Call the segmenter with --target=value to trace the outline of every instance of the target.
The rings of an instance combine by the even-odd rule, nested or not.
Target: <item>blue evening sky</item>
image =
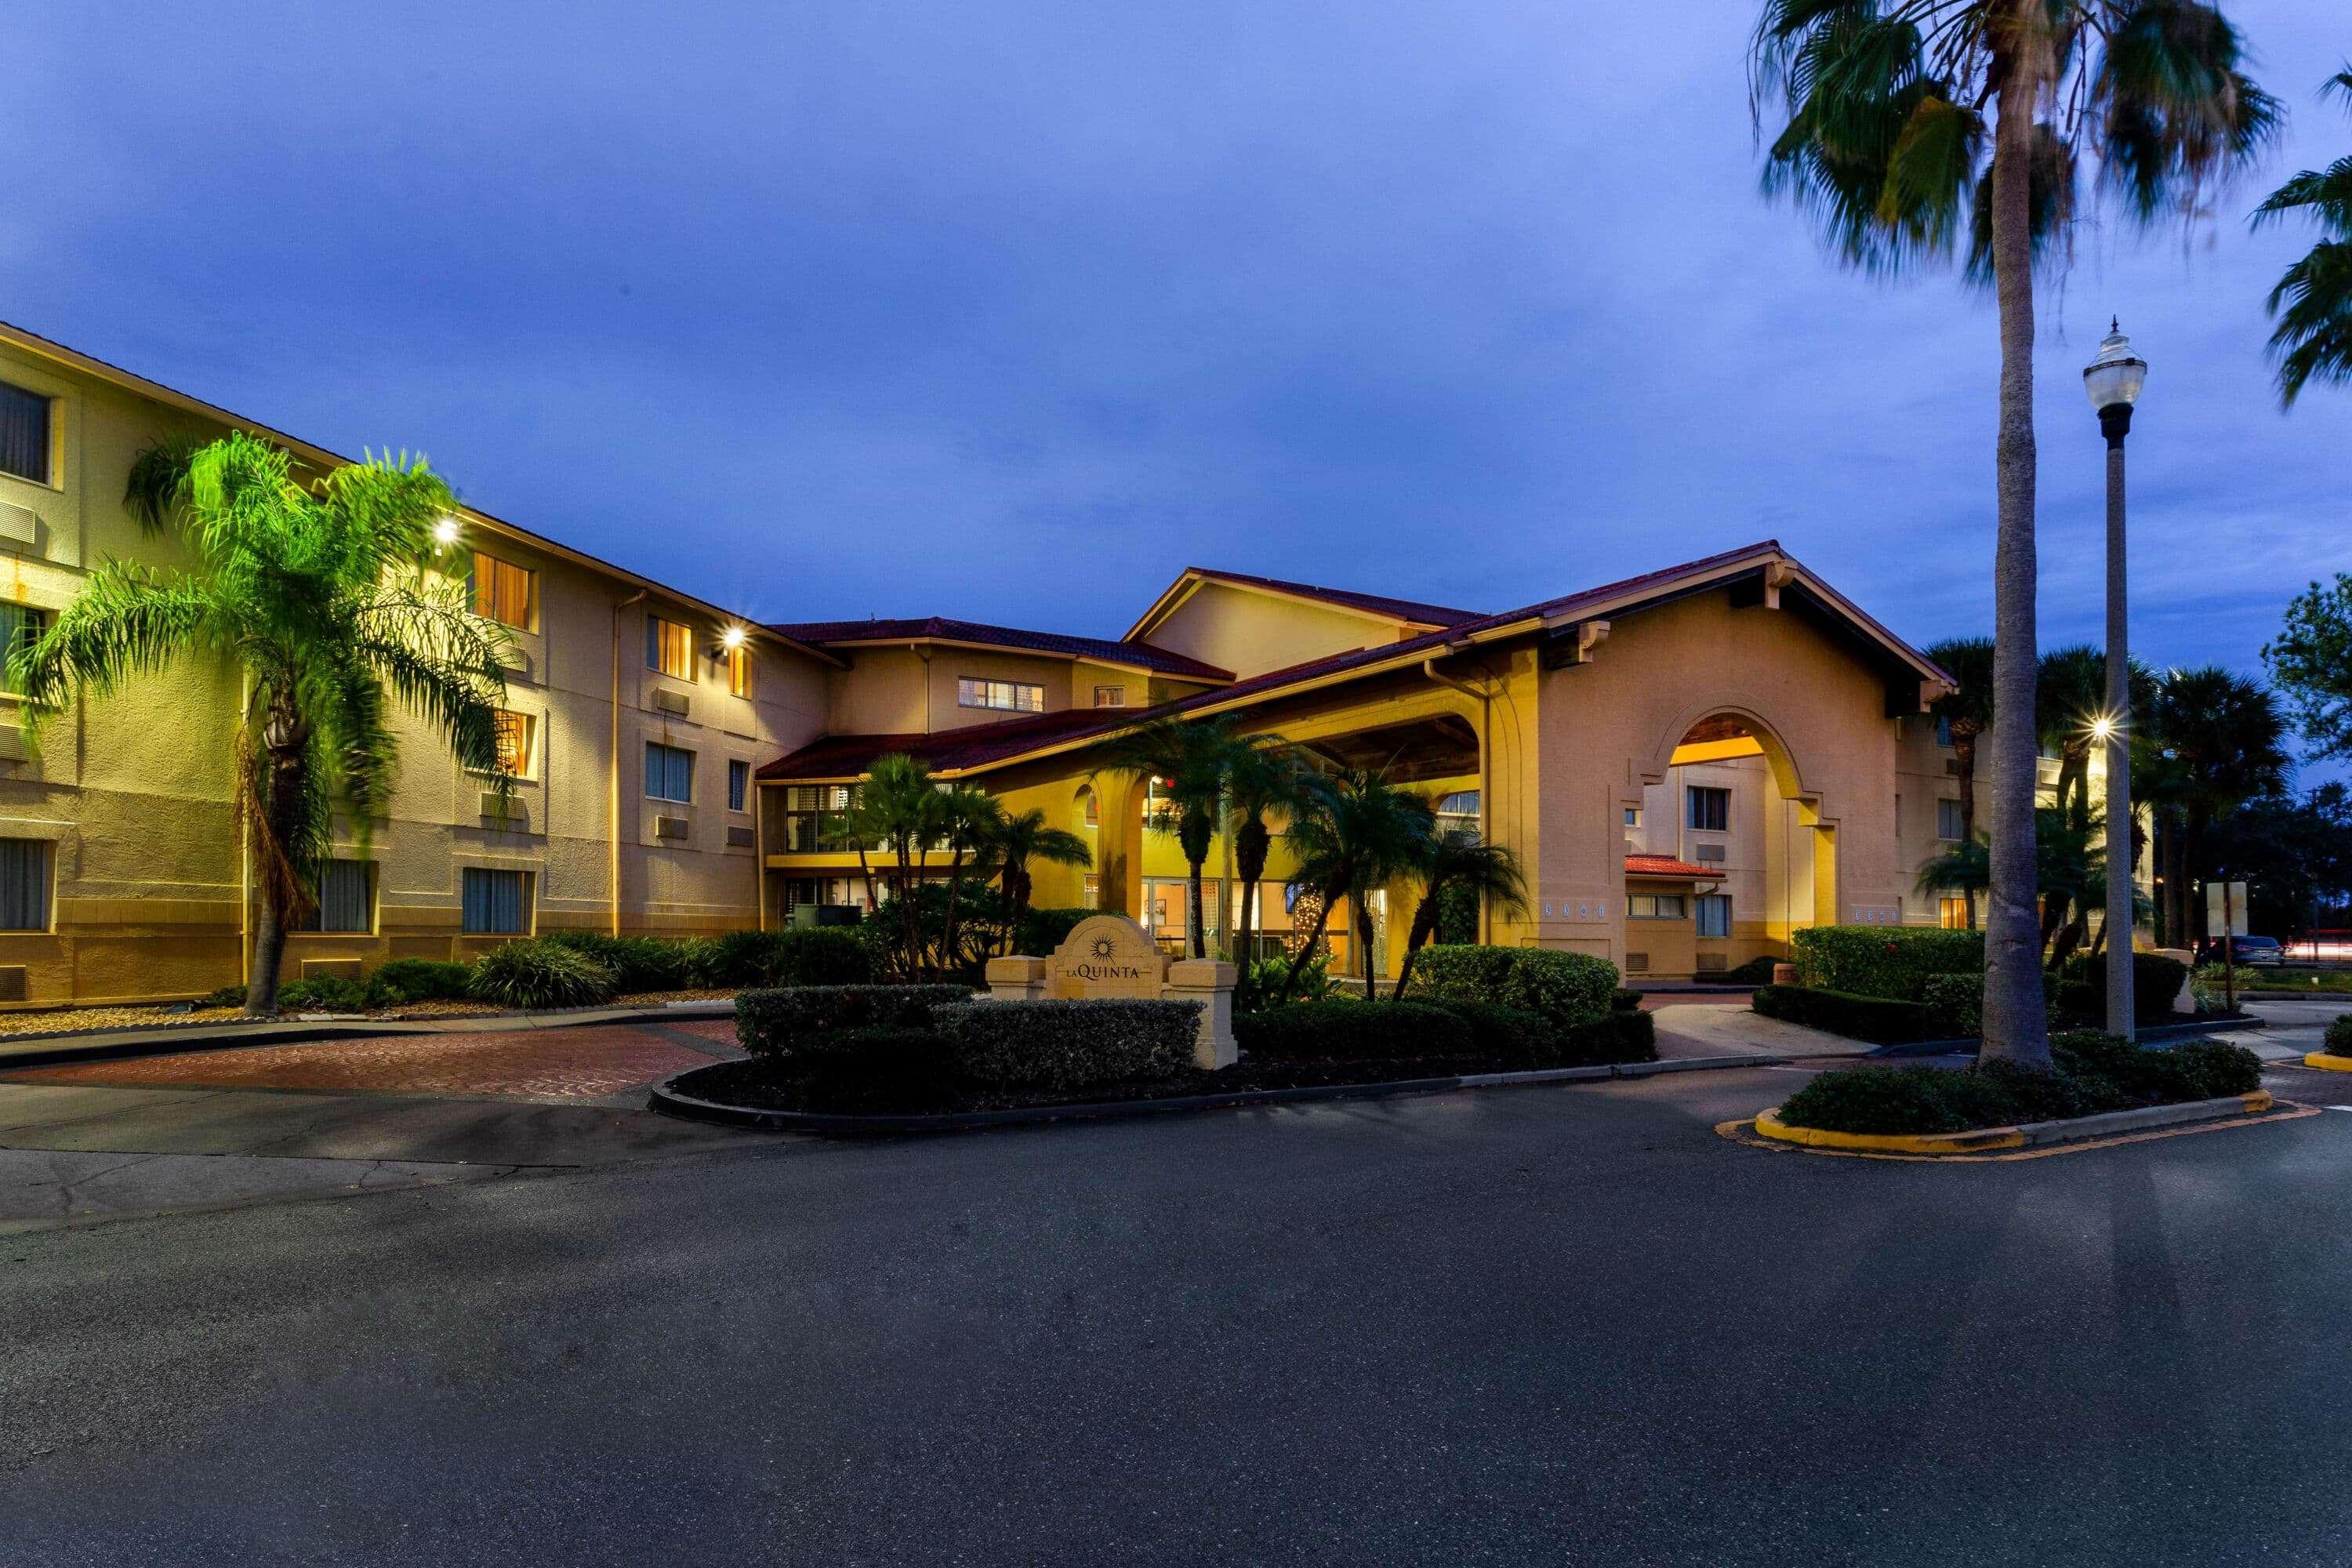
[[[1918,642],[1989,625],[1995,327],[1990,303],[1944,274],[1893,286],[1840,271],[1795,213],[1760,200],[1742,67],[1752,0],[1665,7],[1525,3],[866,4],[119,5],[16,8],[0,133],[19,153],[0,231],[0,316],[334,448],[421,447],[473,503],[767,620],[930,613],[1116,635],[1183,564],[1200,563],[1497,609],[1770,535]],[[2134,440],[2137,648],[2160,663],[2216,659],[2250,670],[2292,591],[2351,562],[2343,495],[2352,394],[2317,390],[2284,416],[2267,386],[2261,296],[2307,234],[2247,235],[2244,213],[2284,173],[2352,152],[2352,122],[2312,91],[2352,47],[2352,27],[2309,0],[2231,0],[2264,80],[2294,113],[2272,164],[2187,234],[2085,226],[2071,273],[2044,294],[2040,363],[2044,641],[2098,636],[2102,451],[2078,375],[2113,310],[2154,366]]]

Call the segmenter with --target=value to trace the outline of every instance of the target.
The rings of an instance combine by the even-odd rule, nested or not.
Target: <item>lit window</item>
[[[1118,685],[1106,685],[1094,687],[1094,705],[1097,708],[1118,708],[1125,706],[1125,687]]]
[[[534,715],[500,710],[497,714],[498,766],[499,771],[518,778],[529,777],[532,760],[535,721]]]
[[[536,573],[478,550],[472,553],[471,605],[473,615],[520,629],[531,630],[536,619]]]
[[[645,794],[651,798],[684,803],[690,803],[694,752],[656,742],[647,742],[646,751]]]
[[[0,930],[17,931],[40,931],[49,928],[51,846],[47,840],[0,838]]]
[[[1696,936],[1703,938],[1727,938],[1731,933],[1731,899],[1728,895],[1710,894],[1696,898]]]
[[[1627,904],[1628,918],[1638,920],[1666,920],[1680,921],[1687,918],[1686,900],[1685,895],[1635,894],[1628,896]]]
[[[466,868],[461,876],[461,930],[467,934],[523,934],[530,929],[530,874],[520,870]]]
[[[1687,826],[1693,831],[1727,831],[1729,792],[1727,788],[1692,786],[1686,790],[1688,811]]]
[[[734,812],[744,812],[746,808],[751,765],[746,761],[737,759],[728,762],[728,810]]]
[[[693,679],[692,660],[692,637],[688,626],[650,614],[646,618],[646,668],[673,678],[689,680]]]
[[[731,695],[740,698],[749,697],[751,686],[751,649],[746,642],[727,649],[729,689]]]
[[[0,384],[0,471],[40,485],[50,484],[52,400],[46,395],[7,384]]]
[[[1963,837],[1960,802],[1956,799],[1939,799],[1937,804],[1937,837],[1942,840],[1956,841]]]
[[[1043,712],[1045,708],[1043,685],[972,678],[958,678],[958,702],[960,707],[1024,712]]]
[[[314,889],[315,908],[297,930],[324,933],[366,933],[373,930],[372,911],[373,868],[370,862],[350,859],[331,859],[320,866]]]
[[[1945,894],[1938,897],[1939,926],[1948,930],[1965,929],[1969,923],[1969,897],[1963,894]]]
[[[20,649],[31,647],[48,628],[50,617],[47,610],[12,603],[0,603],[0,691],[16,691],[15,681],[6,675],[6,660]]]

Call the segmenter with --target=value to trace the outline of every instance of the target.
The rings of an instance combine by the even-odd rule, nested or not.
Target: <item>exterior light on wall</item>
[[[741,626],[730,626],[723,631],[719,639],[722,649],[730,653],[743,647],[747,639],[747,631]]]
[[[2109,954],[2129,953],[2134,879],[2129,875],[2131,812],[2126,729],[2129,721],[2125,446],[2136,402],[2144,385],[2148,365],[2135,354],[2117,321],[2111,319],[2111,329],[2084,375],[2086,394],[2098,417],[2106,446],[2106,581],[2105,713],[2093,731],[2107,750],[2105,799],[2107,877],[2105,942]],[[2134,1037],[2133,964],[2111,959],[2105,965],[2106,1031],[2128,1039]]]
[[[459,534],[459,521],[454,515],[444,514],[435,524],[432,534],[437,552],[456,542]]]
[[[2089,727],[2089,733],[2095,741],[2103,743],[2106,742],[2117,733],[2120,727],[2116,720],[2109,716],[2102,715],[2093,720]]]

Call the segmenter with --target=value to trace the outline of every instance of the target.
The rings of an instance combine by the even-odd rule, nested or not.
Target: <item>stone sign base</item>
[[[1101,914],[1082,920],[1050,958],[1014,956],[989,960],[985,973],[992,997],[1012,1002],[1054,999],[1082,1000],[1120,998],[1185,1000],[1202,1003],[1194,1052],[1195,1065],[1210,1070],[1232,1065],[1238,1058],[1233,1029],[1233,996],[1238,975],[1234,964],[1213,960],[1168,961],[1137,922],[1121,915]]]

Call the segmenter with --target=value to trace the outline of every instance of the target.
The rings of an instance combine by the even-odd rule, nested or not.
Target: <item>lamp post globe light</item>
[[[2111,330],[2084,374],[2086,393],[2097,414],[2106,444],[2106,532],[2105,712],[2093,730],[2105,746],[2105,1010],[2107,1032],[2128,1039],[2135,1037],[2132,947],[2134,878],[2131,873],[2129,761],[2130,728],[2128,678],[2125,443],[2147,364],[2134,354],[2116,321],[2111,321]]]

